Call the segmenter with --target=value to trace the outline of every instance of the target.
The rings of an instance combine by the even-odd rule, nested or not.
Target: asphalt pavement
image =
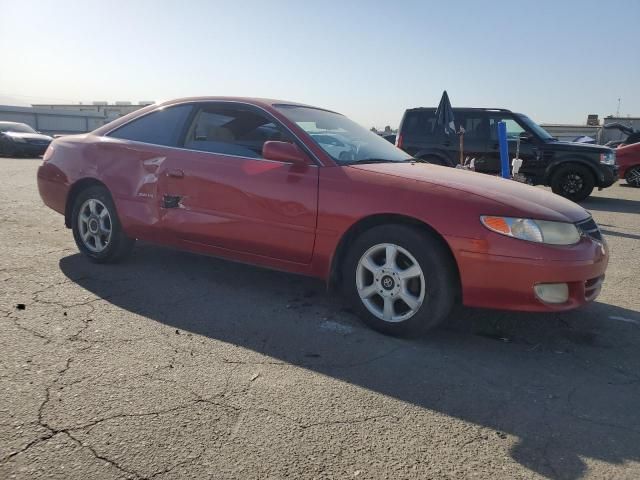
[[[448,325],[417,341],[388,338],[365,328],[320,281],[142,244],[128,261],[119,265],[95,266],[79,255],[61,216],[45,207],[38,196],[35,177],[40,160],[0,158],[0,478],[114,479],[119,478],[198,479],[541,478],[640,478],[640,190],[618,185],[597,193],[583,204],[601,225],[613,253],[603,291],[597,302],[574,312],[559,314],[526,314],[456,308]]]

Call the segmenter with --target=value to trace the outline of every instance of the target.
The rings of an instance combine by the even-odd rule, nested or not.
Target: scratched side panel
[[[114,138],[98,137],[98,141],[94,144],[95,156],[98,160],[98,173],[100,177],[112,193],[124,229],[130,236],[155,241],[163,241],[164,234],[160,226],[161,214],[158,187],[159,173],[171,150],[162,147],[123,141]]]

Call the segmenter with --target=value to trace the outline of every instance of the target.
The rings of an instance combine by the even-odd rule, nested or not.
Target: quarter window
[[[411,136],[428,137],[434,136],[435,116],[435,111],[427,110],[419,110],[417,111],[413,111],[407,112],[402,128],[403,134]]]
[[[215,105],[209,105],[201,108],[196,114],[192,123],[187,131],[184,147],[189,149],[242,157],[255,158],[261,158],[263,145],[267,141],[283,141],[292,142],[290,136],[268,118],[250,109]]]
[[[469,139],[486,140],[489,136],[489,129],[490,127],[488,118],[481,113],[473,112],[463,112],[454,114],[456,126],[464,129],[464,138]]]
[[[109,134],[110,137],[172,147],[179,146],[179,140],[187,119],[192,109],[192,105],[177,105],[179,106],[168,107],[155,111],[122,126]]]

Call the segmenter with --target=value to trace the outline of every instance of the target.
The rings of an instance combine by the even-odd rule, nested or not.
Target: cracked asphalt
[[[391,339],[366,329],[319,281],[141,244],[123,265],[95,266],[79,255],[61,217],[41,204],[34,179],[40,160],[0,158],[0,329],[0,479],[76,479],[387,478],[640,478],[640,190],[615,185],[584,203],[605,231],[612,253],[607,280],[598,301],[578,311],[559,315],[519,314],[457,308],[448,326],[420,340]]]

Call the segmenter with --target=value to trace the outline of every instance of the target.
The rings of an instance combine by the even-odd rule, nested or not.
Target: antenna
[[[618,98],[618,101],[616,113],[616,117],[619,117],[620,113],[621,98]]]

